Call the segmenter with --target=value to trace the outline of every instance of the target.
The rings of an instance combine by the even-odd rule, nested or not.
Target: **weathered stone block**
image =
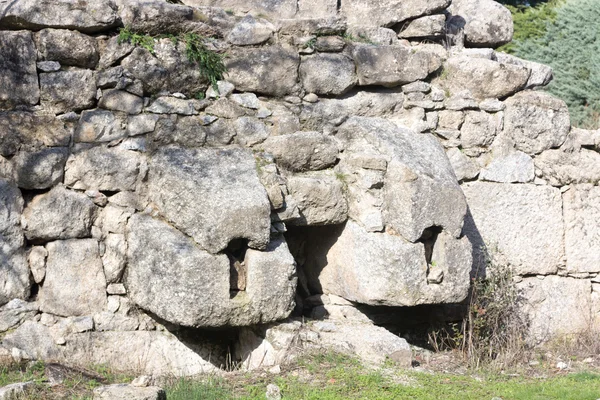
[[[4,31],[0,33],[0,109],[11,109],[18,105],[24,105],[31,106],[38,103],[40,95],[36,66],[37,55],[31,33],[23,31],[19,32],[10,32]],[[2,8],[6,5],[0,5],[0,15],[3,15]],[[2,19],[0,19],[0,28],[1,24]]]
[[[188,150],[176,148],[165,148],[159,150],[151,160],[148,178],[150,199],[155,202],[161,213],[177,227],[190,236],[204,249],[216,253],[226,248],[232,239],[248,239],[250,247],[263,248],[269,243],[270,221],[270,207],[266,192],[258,179],[255,161],[250,152],[242,149],[200,149]]]
[[[21,188],[26,189],[46,189],[51,187],[62,181],[64,174],[64,169],[68,154],[68,148],[49,148],[34,152],[21,151],[12,160],[17,185]]]
[[[295,91],[298,78],[298,67],[300,60],[296,52],[277,46],[270,46],[259,49],[238,49],[232,52],[226,60],[226,66],[228,70],[227,79],[240,91],[252,92],[279,97],[287,95]]]
[[[401,22],[418,17],[444,10],[450,4],[450,0],[355,0],[342,2],[341,13],[348,19],[348,23],[354,25],[366,24],[365,16],[369,16],[368,21],[368,25],[373,25],[389,27]]]
[[[29,297],[31,282],[29,277],[30,273],[24,251],[25,241],[20,225],[20,220],[23,209],[23,200],[19,189],[10,181],[0,178],[0,306],[15,298],[26,299]]]
[[[348,214],[348,205],[344,193],[344,186],[342,182],[334,176],[314,176],[292,176],[287,179],[287,185],[289,194],[297,205],[301,216],[299,219],[290,221],[290,224],[302,226],[338,224],[346,221]]]
[[[600,271],[600,230],[598,223],[600,216],[600,187],[588,185],[575,185],[563,194],[563,205],[565,224],[565,244],[567,263],[567,271],[576,273],[583,272],[595,273]]]
[[[434,53],[403,45],[389,46],[379,46],[359,45],[353,50],[353,55],[357,68],[358,79],[360,85],[378,85],[390,87],[401,85],[424,79],[431,73],[441,67],[442,63],[441,58]]]
[[[101,261],[98,250],[98,242],[93,239],[82,239],[78,240],[55,241],[47,244],[46,248],[48,253],[45,282],[39,293],[40,309],[45,312],[63,316],[79,316],[90,315],[102,311],[106,306],[107,299],[106,292],[106,283]]]
[[[68,190],[61,186],[57,186],[47,193],[34,197],[23,213],[23,224],[27,239],[34,242],[45,242],[50,240],[89,237],[91,233],[91,228],[95,215],[96,207],[86,195]]]
[[[94,69],[98,63],[99,57],[96,45],[96,41],[91,37],[72,30],[52,29],[43,29],[35,34],[35,38],[38,54],[38,60],[43,61],[56,61],[63,65],[67,65],[91,69]]]
[[[273,155],[278,165],[286,169],[293,171],[299,171],[320,170],[332,166],[337,159],[339,152],[338,145],[333,137],[321,134],[317,132],[296,132],[296,133],[278,136],[273,136],[269,138],[259,146],[259,148]]]
[[[73,70],[44,73],[40,74],[41,103],[44,108],[56,114],[60,114],[70,111],[76,111],[93,107],[95,103],[96,93],[96,79],[93,71],[89,70],[81,70],[73,69]]]
[[[280,239],[273,241],[264,252],[249,249],[242,261],[247,272],[247,290],[237,292],[233,299],[230,290],[230,261],[225,254],[213,255],[201,249],[188,237],[165,223],[145,215],[137,214],[130,219],[128,226],[129,245],[126,284],[129,295],[136,304],[173,323],[198,327],[241,326],[269,322],[287,317],[294,305],[295,279],[295,263],[284,241]]]
[[[142,157],[136,152],[103,147],[95,147],[90,149],[76,152],[70,156],[66,164],[65,179],[65,185],[77,189],[94,189],[104,191],[112,191],[131,190],[135,189],[136,183],[141,170],[145,167],[145,162]]]
[[[341,54],[318,54],[316,55],[303,57],[300,66],[300,77],[304,88],[307,92],[322,95],[340,95],[350,90],[357,82],[356,68],[353,60],[349,56]]]
[[[517,185],[477,182],[462,185],[473,220],[467,218],[465,225],[465,233],[473,244],[475,262],[485,263],[484,250],[491,254],[498,253],[514,268],[515,273],[521,275],[544,274],[554,274],[563,263],[564,245],[562,202],[559,190],[548,186],[540,186],[529,184]]]

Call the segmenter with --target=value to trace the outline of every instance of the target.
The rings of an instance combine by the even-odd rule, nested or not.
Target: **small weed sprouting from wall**
[[[462,353],[468,365],[473,368],[485,367],[498,368],[504,368],[517,365],[526,360],[530,352],[526,339],[528,331],[528,321],[521,308],[522,299],[516,286],[511,268],[504,265],[497,265],[492,262],[490,257],[486,255],[485,272],[477,270],[473,278],[465,316],[461,322],[452,324],[441,330],[432,331],[429,335],[430,344],[437,350],[457,350]]]
[[[118,39],[118,43],[129,42],[135,46],[139,46],[154,54],[154,49],[155,39],[169,38],[176,44],[181,41],[185,44],[185,50],[188,60],[196,64],[198,67],[202,78],[207,80],[210,83],[214,90],[218,92],[217,81],[222,80],[227,70],[224,61],[224,55],[212,50],[208,49],[205,43],[205,38],[195,33],[183,33],[176,35],[163,35],[156,37],[144,34],[134,32],[128,27],[120,28]]]

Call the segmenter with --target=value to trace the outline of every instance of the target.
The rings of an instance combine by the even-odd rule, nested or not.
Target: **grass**
[[[557,373],[547,369],[537,373],[518,376],[481,371],[466,374],[452,373],[438,373],[401,369],[389,361],[377,369],[362,366],[358,360],[349,356],[332,352],[322,352],[302,356],[292,365],[284,366],[280,375],[273,375],[258,371],[251,373],[238,371],[222,376],[207,376],[195,379],[170,379],[163,382],[169,400],[231,400],[235,399],[264,400],[267,384],[276,384],[281,390],[284,399],[327,400],[368,399],[468,400],[500,398],[504,400],[592,400],[600,398],[600,374],[588,371],[568,374],[564,372]],[[70,370],[62,383],[51,387],[47,385],[46,366],[40,362],[27,365],[16,365],[0,367],[0,386],[17,382],[32,381],[36,383],[34,390],[26,395],[23,399],[91,399],[94,388],[102,384],[130,382],[133,376],[116,374],[106,367],[99,366],[86,370]]]
[[[217,81],[222,80],[226,70],[224,62],[224,55],[208,49],[205,43],[206,39],[200,35],[193,33],[184,33],[177,35],[168,34],[155,37],[150,35],[132,31],[129,27],[124,27],[119,30],[118,43],[128,42],[136,46],[142,47],[154,55],[155,39],[166,38],[170,39],[176,44],[181,41],[185,44],[185,52],[188,60],[197,65],[199,69],[201,77],[209,82],[213,88],[218,93]]]
[[[242,399],[253,400],[263,399],[267,384],[273,383],[279,386],[284,399],[327,400],[366,399],[407,399],[438,400],[488,399],[499,397],[505,400],[548,400],[552,399],[571,400],[600,399],[600,375],[589,372],[582,372],[569,375],[559,375],[543,379],[531,377],[514,377],[498,374],[465,375],[407,371],[389,364],[378,370],[362,367],[359,362],[350,357],[333,353],[324,353],[301,359],[292,367],[287,368],[278,376],[242,373],[231,374],[227,379],[214,379],[202,381],[180,380],[167,387],[167,399]]]

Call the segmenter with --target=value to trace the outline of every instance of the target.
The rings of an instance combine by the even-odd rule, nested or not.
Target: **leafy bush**
[[[477,271],[473,278],[466,312],[462,322],[453,324],[441,330],[431,332],[429,338],[430,342],[436,350],[442,350],[453,349],[462,352],[469,366],[477,369],[483,365],[502,368],[517,365],[528,356],[526,340],[528,329],[528,322],[521,309],[522,301],[513,278],[512,270],[506,265],[494,263],[492,258],[482,249],[484,259],[485,271]]]
[[[568,105],[574,125],[586,128],[597,128],[600,124],[600,10],[597,0],[555,0],[534,7],[513,9],[513,14],[515,21],[515,40],[511,45],[504,49],[522,58],[553,66],[555,79],[548,88],[549,92],[564,100]]]

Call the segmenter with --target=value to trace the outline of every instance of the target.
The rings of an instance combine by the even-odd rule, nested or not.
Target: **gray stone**
[[[429,93],[431,90],[431,86],[429,83],[422,81],[416,81],[403,86],[402,87],[402,92],[406,94],[409,93]]]
[[[467,111],[465,114],[465,120],[461,127],[461,143],[463,148],[486,147],[491,145],[495,138],[502,131],[503,116],[501,113],[491,114],[481,111]]]
[[[369,233],[350,219],[343,227],[334,227],[313,232],[307,240],[307,261],[304,266],[308,276],[311,287],[319,288],[324,293],[335,294],[353,302],[375,305],[400,306],[411,306],[423,304],[453,303],[462,301],[467,295],[469,287],[469,274],[471,270],[471,245],[466,238],[458,240],[451,237],[446,233],[441,233],[433,245],[432,265],[444,271],[444,281],[436,285],[429,284],[427,277],[429,268],[423,243],[411,243],[398,236],[384,233]]]
[[[281,97],[294,92],[298,79],[298,67],[300,60],[296,52],[277,46],[270,46],[258,49],[237,49],[232,51],[226,60],[227,78],[240,91],[258,93],[277,97]]]
[[[38,103],[40,95],[36,66],[36,61],[37,57],[34,43],[30,32],[10,32],[4,31],[0,33],[0,109],[12,109],[18,105],[32,106]],[[0,16],[3,15],[2,8],[7,6],[2,4],[0,7]],[[0,28],[2,25],[3,18],[0,18]]]
[[[106,290],[108,294],[113,295],[126,295],[127,293],[126,289],[122,283],[112,283],[108,285]]]
[[[127,244],[124,234],[119,234],[109,233],[104,241],[105,250],[102,259],[105,277],[108,284],[111,284],[119,281],[122,277],[126,261]]]
[[[429,134],[418,134],[383,119],[373,118],[352,117],[340,127],[337,136],[345,144],[346,152],[353,151],[362,152],[370,148],[375,152],[389,157],[388,165],[383,188],[383,214],[386,225],[411,242],[417,241],[425,230],[433,226],[439,226],[459,238],[466,209],[466,203],[451,165],[442,147],[434,136]]]
[[[517,284],[521,297],[524,301],[522,308],[524,314],[528,317],[530,341],[535,345],[547,342],[553,338],[584,332],[590,329],[591,287],[590,280],[577,279],[555,276],[549,276],[542,280],[535,277],[524,278],[522,282]]]
[[[398,40],[396,32],[391,29],[374,26],[364,25],[350,25],[346,32],[349,36],[352,42],[362,42],[371,43],[377,45],[390,45],[397,44]]]
[[[480,172],[480,168],[475,161],[472,160],[468,157],[460,150],[457,148],[451,148],[445,151],[454,171],[457,177],[458,181],[470,180],[478,176]]]
[[[23,213],[23,225],[27,239],[34,242],[45,242],[53,240],[86,237],[91,236],[91,227],[94,220],[96,207],[86,195],[68,190],[61,186],[57,186],[47,193],[34,197]]]
[[[260,102],[256,95],[252,93],[243,93],[241,94],[232,94],[230,97],[231,100],[241,106],[246,108],[258,110],[260,107]]]
[[[600,180],[600,154],[592,150],[582,148],[577,151],[569,152],[565,152],[561,150],[546,150],[535,158],[534,162],[536,169],[540,172],[542,177],[548,181],[551,185],[560,187],[571,184],[586,183],[597,184]]]
[[[16,400],[26,395],[28,391],[32,390],[36,386],[35,382],[31,381],[29,382],[23,382],[10,384],[6,386],[0,388],[0,400]]]
[[[261,18],[257,20],[251,14],[247,14],[238,24],[236,24],[227,37],[227,39],[231,44],[240,46],[249,45],[256,45],[264,43],[270,39],[275,31],[275,27],[268,21]]]
[[[565,223],[565,236],[566,266],[568,272],[588,272],[593,273],[600,272],[600,235],[597,222],[600,215],[600,187],[588,185],[575,185],[563,194],[563,207]]]
[[[39,293],[40,309],[45,312],[63,316],[83,316],[102,311],[106,306],[107,299],[106,294],[106,283],[101,260],[98,253],[98,242],[93,239],[82,239],[80,240],[54,241],[46,245],[48,256],[46,266],[46,275],[44,284]]]
[[[465,42],[474,47],[498,47],[511,41],[513,36],[513,25],[512,16],[509,10],[502,5],[492,0],[453,0],[448,10],[452,16],[450,23],[458,24],[458,27],[464,29],[464,34]]]
[[[523,66],[531,70],[531,73],[526,85],[525,89],[534,89],[548,85],[553,80],[553,71],[552,67],[531,61],[527,60],[524,60],[509,54],[501,52],[494,52],[494,59],[501,63],[517,65]]]
[[[131,53],[134,50],[135,46],[129,42],[120,40],[118,36],[114,36],[107,40],[105,45],[100,47],[100,57],[98,65],[99,69],[105,69],[111,67]]]
[[[317,38],[314,47],[315,50],[321,52],[339,52],[343,50],[346,44],[342,37],[336,36],[322,36]]]
[[[28,257],[29,266],[33,277],[35,282],[39,284],[44,280],[45,276],[46,263],[46,259],[48,254],[46,249],[42,246],[33,246],[29,252]]]
[[[228,98],[221,98],[218,99],[205,109],[206,113],[214,116],[222,118],[233,119],[241,117],[246,115],[247,111],[241,106],[236,102],[233,101]]]
[[[125,91],[109,89],[104,91],[98,105],[101,108],[116,111],[121,111],[130,114],[137,114],[141,113],[143,106],[143,99],[140,97],[132,94]]]
[[[570,130],[570,119],[568,109],[564,101],[558,99],[547,93],[539,91],[524,91],[506,100],[505,121],[505,131],[513,140],[517,149],[529,154],[537,154],[548,149],[558,147],[563,144]]]
[[[233,125],[236,132],[236,142],[244,146],[253,146],[264,141],[269,135],[266,125],[259,119],[252,117],[243,117],[236,119]]]
[[[148,112],[160,114],[172,114],[191,115],[198,114],[194,107],[194,102],[190,100],[179,99],[174,97],[168,96],[163,96],[153,101],[151,105],[147,107],[145,111]]]
[[[145,114],[137,115],[128,117],[127,128],[127,134],[130,136],[135,136],[153,132],[155,130],[157,122],[159,119],[159,115]]]
[[[0,154],[4,156],[14,155],[19,149],[23,150],[34,151],[38,150],[44,147],[68,147],[70,143],[71,137],[70,131],[61,120],[49,115],[38,115],[26,112],[7,112],[5,113],[0,113],[0,128],[3,134],[0,137]]]
[[[81,114],[77,127],[74,134],[74,142],[86,142],[90,143],[103,142],[109,142],[123,138],[127,135],[126,128],[127,123],[125,117],[117,113],[113,113],[107,110],[96,109],[92,110],[84,110]]]
[[[94,69],[98,63],[99,57],[95,40],[91,37],[80,33],[76,31],[59,29],[43,29],[35,34],[35,40],[38,53],[38,60],[43,61],[58,61],[62,65],[67,65],[90,69]]]
[[[101,313],[95,314],[93,318],[94,322],[94,327],[96,331],[133,331],[137,330],[140,324],[139,319],[134,316],[130,317],[110,312],[103,312]]]
[[[13,299],[0,308],[0,334],[20,325],[24,321],[33,317],[38,313],[38,307],[37,303],[29,303],[19,299]]]
[[[24,29],[37,30],[41,28],[58,28],[75,30],[88,33],[94,33],[115,28],[120,22],[117,15],[115,3],[108,0],[87,0],[76,2],[58,2],[51,0],[21,0],[0,5],[0,29]]]
[[[348,19],[348,23],[352,25],[358,25],[365,24],[365,16],[369,16],[367,24],[372,25],[390,27],[396,24],[407,20],[441,11],[448,7],[450,0],[380,0],[376,1],[366,0],[356,0],[342,3],[341,13]]]
[[[532,158],[528,155],[520,151],[516,151],[508,154],[495,157],[486,167],[482,169],[480,176],[481,180],[504,183],[525,183],[532,182],[535,176],[534,171],[534,163]]]
[[[70,111],[76,111],[94,107],[96,96],[96,80],[94,72],[90,70],[76,69],[72,69],[67,71],[62,71],[47,73],[41,73],[39,78],[40,82],[40,95],[41,105],[47,110],[56,114],[64,113]]]
[[[459,93],[465,90],[469,90],[475,98],[479,99],[494,98],[504,98],[524,88],[528,81],[530,74],[530,70],[522,66],[510,64],[504,64],[487,59],[464,56],[456,56],[448,59],[445,63],[443,72],[437,80],[438,84],[449,91],[451,95]]]
[[[36,63],[38,69],[43,72],[55,72],[60,70],[61,66],[59,62],[53,61],[41,61]]]
[[[517,275],[554,274],[562,264],[564,253],[564,244],[562,202],[559,190],[551,187],[525,184],[520,185],[475,182],[462,185],[472,217],[465,224],[465,231],[473,245],[475,261],[483,268],[486,261],[483,252],[487,251],[490,255],[504,257]]]
[[[154,142],[161,145],[174,144],[185,147],[201,147],[207,142],[207,138],[213,139],[215,138],[210,136],[224,135],[222,144],[229,144],[236,133],[232,126],[219,120],[205,127],[202,117],[191,116],[187,117],[172,117],[168,119],[160,119],[157,123],[153,138]]]
[[[125,1],[120,4],[119,11],[119,15],[123,25],[128,27],[133,31],[152,35],[185,33],[192,32],[199,34],[200,36],[211,37],[215,35],[216,31],[202,21],[205,17],[200,11],[188,6],[156,0],[147,0],[143,2],[131,2]]]
[[[0,305],[4,305],[11,300],[16,298],[21,299],[28,299],[30,292],[30,274],[24,250],[25,242],[20,223],[21,214],[23,210],[23,201],[20,191],[14,184],[7,180],[0,178]]]
[[[360,85],[378,85],[390,87],[401,85],[424,79],[431,73],[441,67],[442,63],[442,59],[436,54],[413,47],[403,45],[391,46],[379,46],[359,45],[353,50],[353,55],[357,68],[358,79]]]
[[[158,387],[136,387],[132,385],[124,384],[112,384],[114,385],[101,386],[95,389],[93,393],[93,399],[96,400],[166,400],[166,394],[164,390]]]
[[[486,99],[479,103],[479,108],[483,111],[484,111],[492,113],[499,112],[505,110],[506,106],[503,102],[497,99]]]
[[[181,325],[201,327],[239,326],[270,322],[287,317],[294,305],[295,281],[295,263],[283,239],[277,239],[269,244],[265,253],[249,249],[242,261],[247,271],[247,290],[235,292],[233,299],[230,292],[230,262],[225,254],[213,255],[202,250],[188,237],[163,222],[138,213],[130,219],[128,227],[129,246],[126,285],[130,298],[141,307],[168,321]]]
[[[321,170],[330,167],[336,162],[339,151],[337,143],[333,137],[324,135],[317,132],[295,132],[297,133],[279,136],[273,136],[269,138],[258,147],[263,150],[273,155],[277,164],[286,169],[293,171]]]
[[[230,95],[234,91],[235,87],[232,83],[225,81],[217,81],[217,91],[211,84],[206,92],[206,98],[213,98],[226,97]]]
[[[67,363],[84,368],[90,365],[105,365],[115,371],[125,372],[133,366],[141,373],[157,376],[193,376],[216,371],[217,367],[212,364],[224,365],[225,359],[221,356],[225,350],[215,345],[200,345],[181,340],[167,331],[103,332],[88,332],[67,334],[65,346],[57,346],[50,329],[38,323],[27,322],[18,329],[4,338],[3,345],[21,349],[41,360]]]
[[[263,248],[269,243],[270,221],[270,207],[266,192],[260,183],[257,175],[255,161],[250,152],[240,149],[223,150],[219,149],[200,149],[188,150],[173,148],[162,148],[151,159],[148,181],[150,197],[164,216],[185,233],[189,235],[204,249],[216,253],[225,249],[232,239],[248,239],[250,247]]]
[[[12,160],[15,179],[18,186],[23,189],[46,189],[51,187],[62,181],[64,173],[64,169],[68,154],[68,148],[49,148],[34,152],[21,151]]]
[[[408,22],[404,24],[398,36],[401,38],[416,38],[420,39],[425,38],[434,38],[442,36],[445,32],[446,16],[442,14],[438,14],[436,15],[424,16]]]
[[[160,61],[147,50],[137,46],[134,50],[121,61],[121,66],[135,78],[139,80],[143,83],[143,88],[145,93],[157,93],[164,89],[168,84],[169,71]]]
[[[316,55],[303,57],[300,66],[300,76],[304,89],[308,92],[314,93],[318,95],[339,95],[345,93],[357,84],[357,78],[354,61],[349,56],[342,54],[318,54]]]
[[[348,217],[348,205],[344,195],[344,186],[342,182],[334,176],[328,175],[311,176],[292,176],[287,178],[287,185],[290,195],[294,200],[298,206],[301,218],[289,222],[293,225],[304,226],[338,224],[344,222]]]
[[[443,110],[439,112],[438,127],[447,130],[459,130],[464,122],[465,116],[464,112],[459,111],[447,110]]]
[[[125,233],[125,228],[128,220],[135,211],[133,208],[127,207],[121,207],[114,204],[108,204],[102,211],[96,221],[95,225],[100,227],[104,233]]]
[[[102,191],[111,191],[132,190],[135,188],[138,177],[145,163],[137,152],[99,147],[95,147],[90,149],[76,152],[70,156],[66,164],[65,179],[65,185],[80,190],[94,189]]]

